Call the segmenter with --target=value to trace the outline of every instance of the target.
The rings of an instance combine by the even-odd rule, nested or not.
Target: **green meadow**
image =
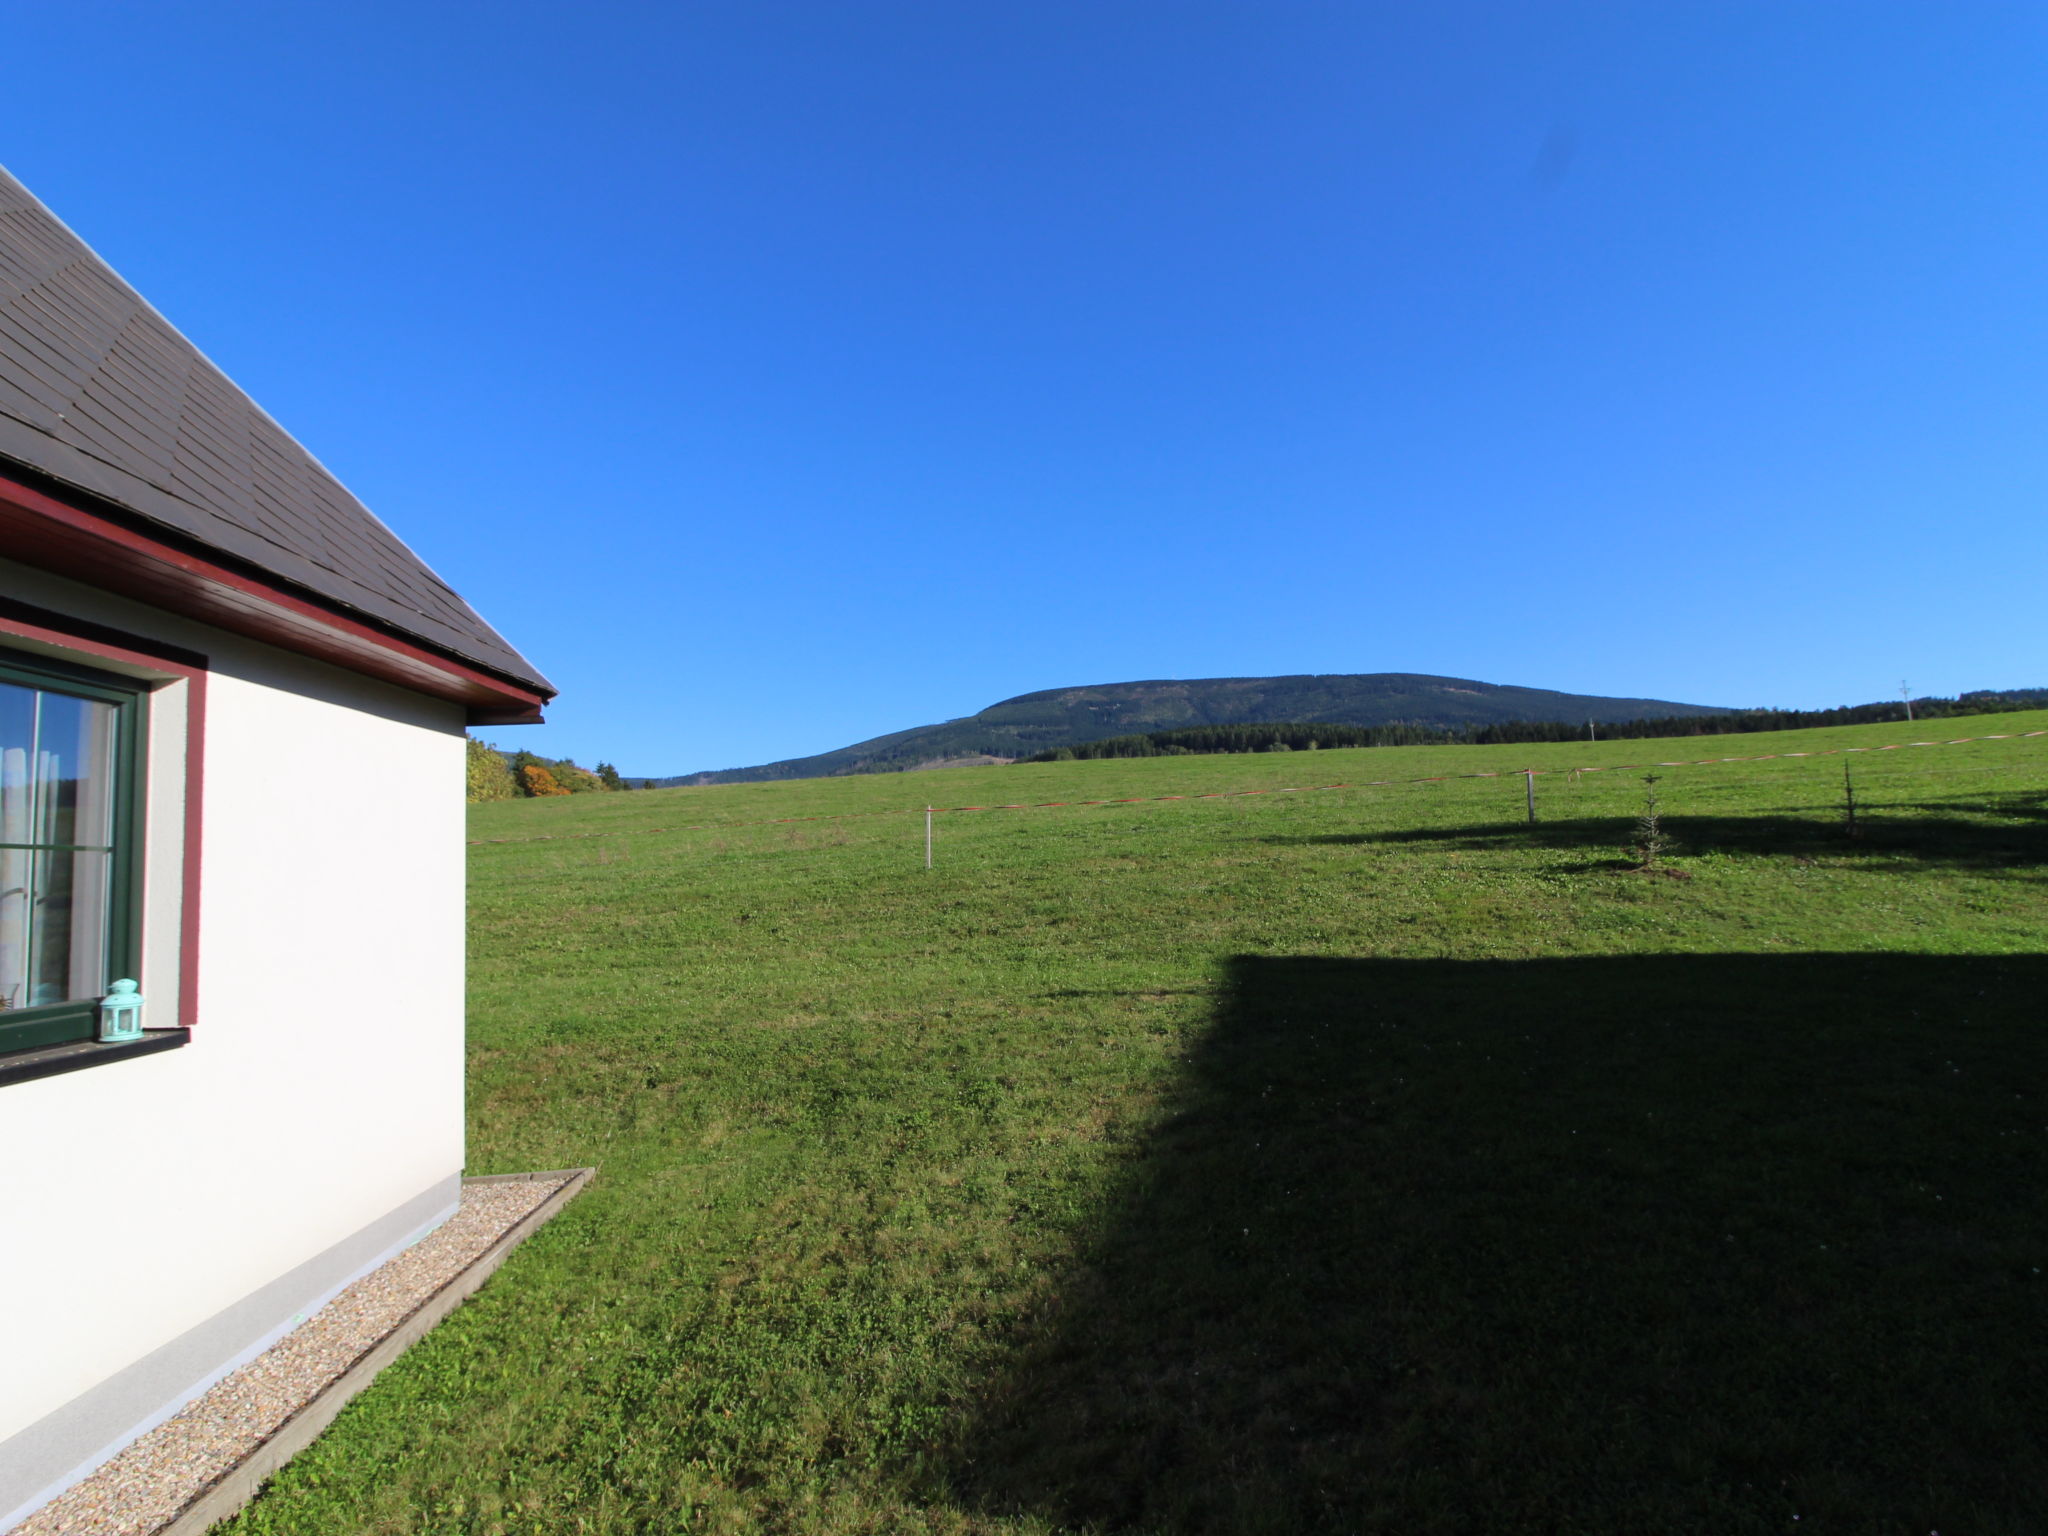
[[[228,1533],[854,1532],[2021,1533],[2048,1528],[2048,737],[1646,770],[1607,766],[2048,729],[2045,713],[1686,741],[1359,750],[1014,766],[484,804],[472,814],[470,1172],[597,1165],[599,1178],[480,1292],[379,1379]],[[1222,797],[941,813],[926,871],[922,806],[1166,796]],[[1630,851],[1649,789],[1672,847],[1651,871]],[[1532,827],[1519,777],[1369,782],[1542,767]],[[1854,836],[1844,824],[1843,762],[1859,802]]]

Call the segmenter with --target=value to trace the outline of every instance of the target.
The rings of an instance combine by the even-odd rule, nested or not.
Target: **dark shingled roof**
[[[449,654],[552,694],[543,676],[312,457],[12,177],[0,168],[0,456],[86,492]]]

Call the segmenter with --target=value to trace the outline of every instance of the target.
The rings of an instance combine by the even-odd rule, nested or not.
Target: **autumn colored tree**
[[[562,787],[548,769],[537,764],[527,764],[521,770],[527,785],[526,794],[534,797],[568,795],[570,791]]]

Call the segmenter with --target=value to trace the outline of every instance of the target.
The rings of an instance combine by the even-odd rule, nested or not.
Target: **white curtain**
[[[82,851],[71,855],[68,998],[100,998],[113,978],[107,975],[112,853]],[[67,767],[75,780],[75,812],[69,840],[77,844],[111,844],[116,710],[104,703],[77,701],[81,704],[76,735],[76,753]],[[57,793],[53,776],[45,793]]]
[[[86,847],[0,847],[0,1007],[11,1009],[99,997],[106,989],[112,854],[103,850],[112,838],[115,709],[102,703],[0,684],[0,705],[0,768],[0,844],[82,844]]]
[[[0,848],[0,1003],[11,1009],[28,1005],[28,969],[32,905],[30,888],[33,874],[33,853],[18,848]],[[29,742],[0,742],[0,843],[27,842],[31,824],[32,785],[28,769],[31,746]]]

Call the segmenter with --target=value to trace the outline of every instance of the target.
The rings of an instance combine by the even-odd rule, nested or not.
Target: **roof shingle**
[[[341,484],[9,174],[0,168],[0,456],[100,498],[447,653],[548,693],[546,679]]]

